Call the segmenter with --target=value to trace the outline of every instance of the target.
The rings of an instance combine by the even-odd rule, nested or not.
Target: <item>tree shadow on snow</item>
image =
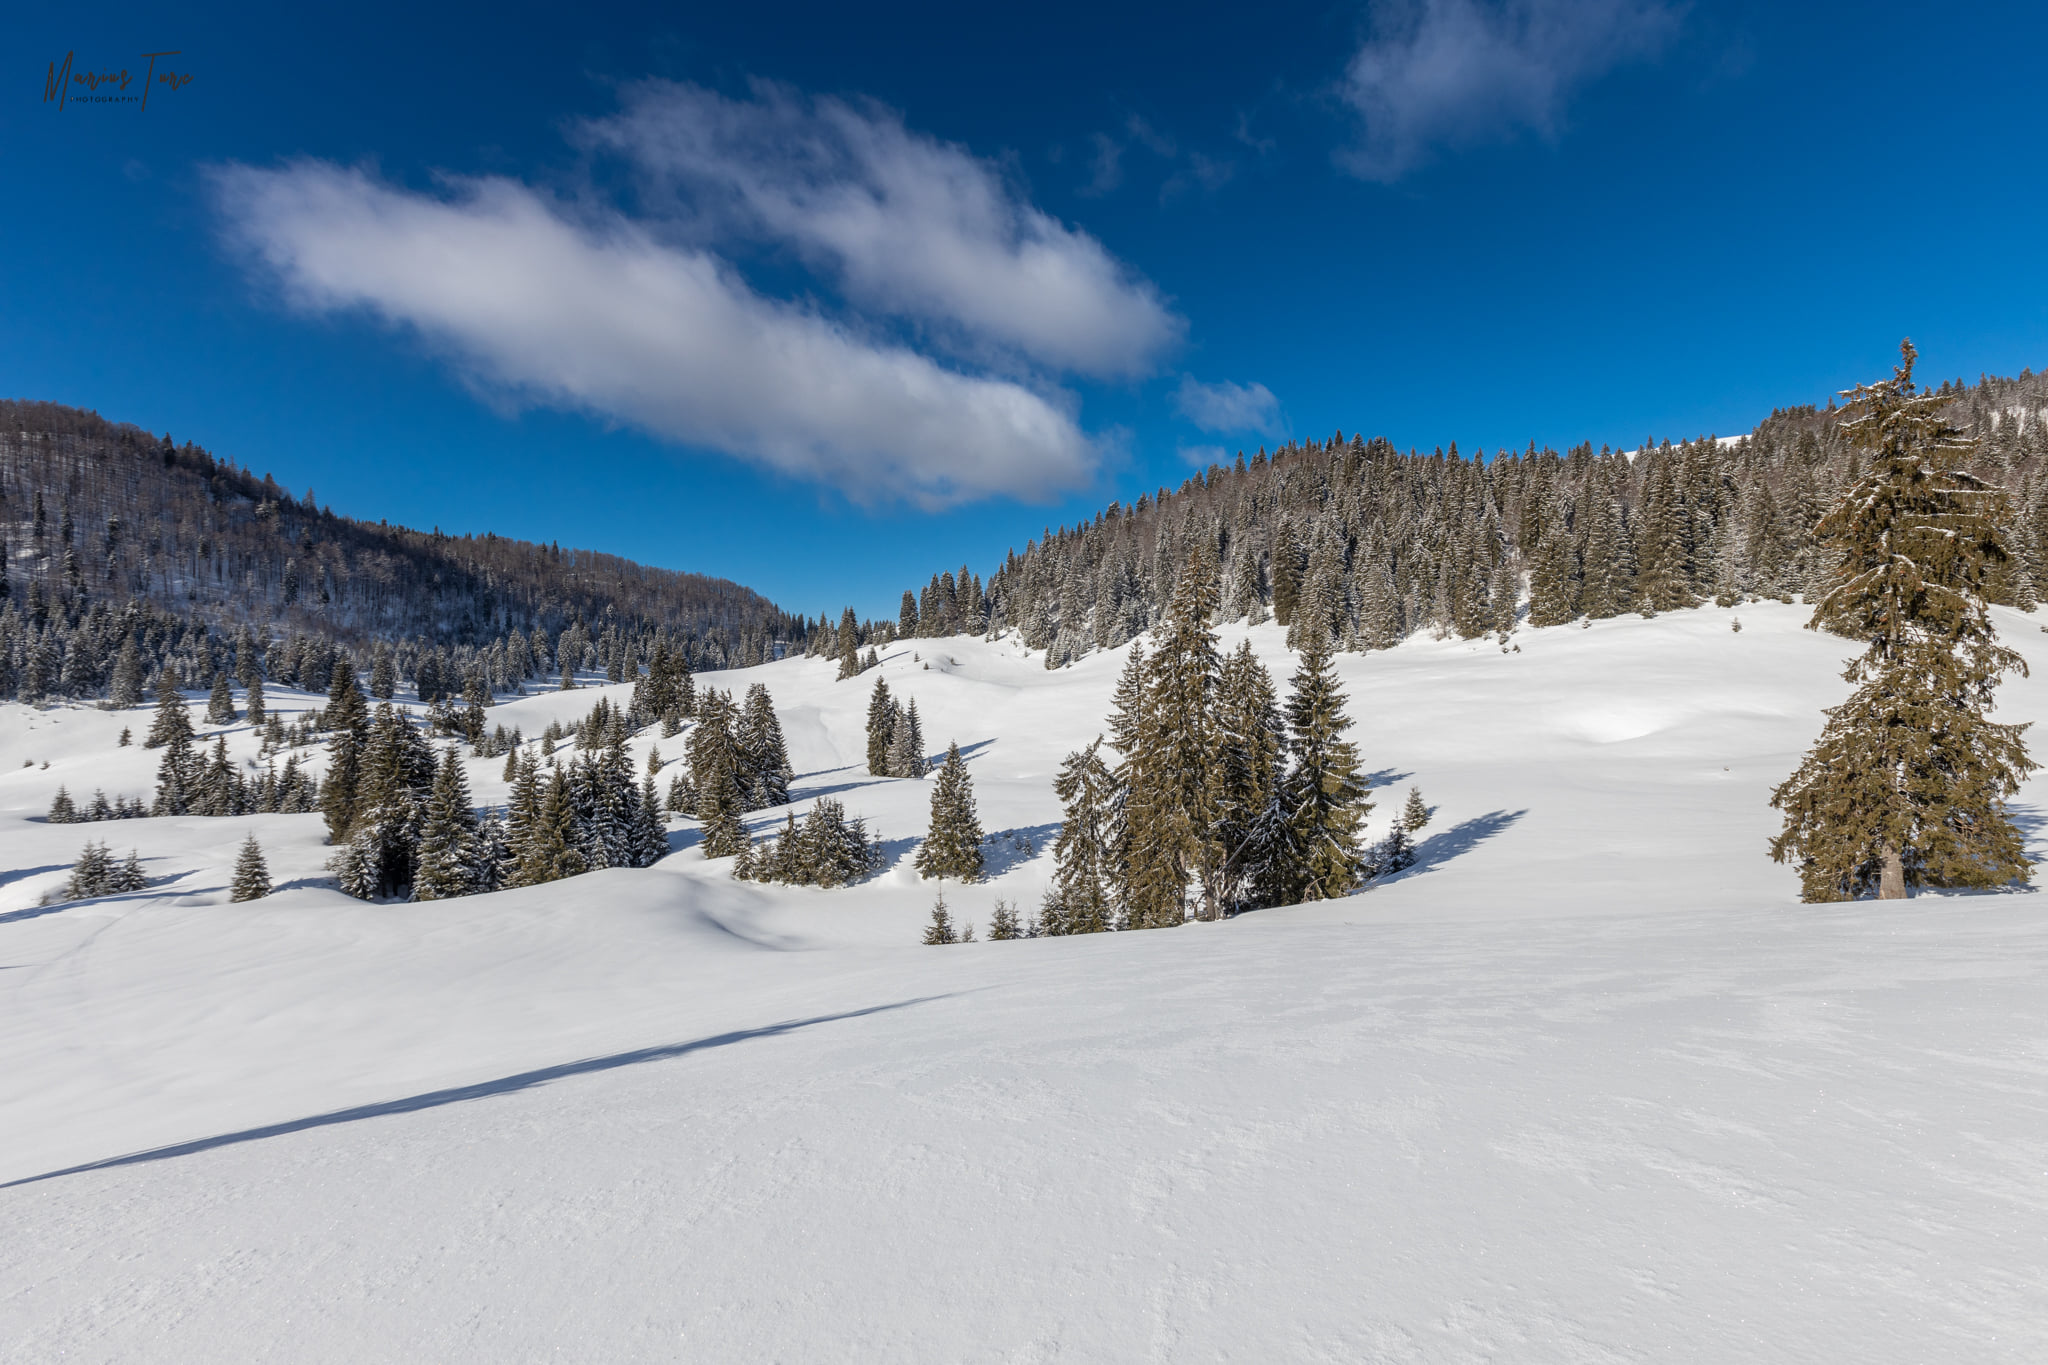
[[[3,1189],[91,1171],[168,1159],[299,1132],[386,1116],[415,1112],[532,1089],[557,1080],[681,1057],[701,1051],[790,1033],[813,1026],[879,1014],[951,997],[947,993],[725,1033],[685,1042],[589,1058],[465,1086],[437,1090],[397,1100],[375,1103],[152,1149],[1,1183]]]
[[[998,877],[1016,867],[1034,860],[1049,849],[1061,826],[1057,821],[1040,825],[995,831],[985,836],[982,849],[986,878]]]
[[[1399,771],[1392,769],[1382,769],[1362,776],[1362,780],[1371,788],[1375,790],[1382,789],[1399,782],[1406,781],[1414,775],[1411,771]]]
[[[1374,885],[1387,884],[1431,870],[1469,851],[1481,843],[1503,832],[1527,814],[1525,810],[1497,811],[1462,822],[1425,839],[1416,846],[1414,862],[1400,872],[1375,880]]]

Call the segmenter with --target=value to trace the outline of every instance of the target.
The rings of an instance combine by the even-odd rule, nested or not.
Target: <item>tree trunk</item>
[[[1893,846],[1886,844],[1880,850],[1882,866],[1878,896],[1879,900],[1904,899],[1908,896],[1902,858]]]

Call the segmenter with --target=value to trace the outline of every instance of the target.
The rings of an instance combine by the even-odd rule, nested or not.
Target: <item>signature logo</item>
[[[129,69],[73,70],[74,52],[67,52],[61,62],[51,61],[46,79],[44,104],[55,103],[60,111],[72,100],[87,103],[138,103],[145,111],[153,87],[164,85],[175,91],[192,81],[192,74],[168,69],[161,73],[155,71],[156,59],[182,55],[180,49],[138,54],[149,61],[138,90],[131,92],[132,77]]]

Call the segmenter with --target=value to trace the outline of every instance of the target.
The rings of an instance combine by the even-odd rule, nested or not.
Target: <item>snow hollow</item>
[[[0,1357],[13,1360],[1882,1361],[2048,1360],[2048,932],[2035,894],[1923,894],[1905,902],[1802,906],[1795,872],[1768,861],[1769,793],[1816,735],[1851,645],[1804,629],[1810,609],[1766,603],[1516,632],[1515,645],[1424,639],[1338,661],[1383,833],[1411,785],[1435,808],[1413,868],[1344,900],[1157,932],[920,947],[934,891],[910,869],[931,782],[867,776],[863,726],[872,679],[797,658],[699,682],[771,688],[797,772],[794,809],[831,794],[883,841],[887,869],[842,891],[736,883],[680,819],[657,866],[430,904],[361,904],[332,889],[318,814],[45,824],[54,793],[148,796],[158,754],[116,740],[148,712],[0,707]],[[917,700],[930,750],[958,741],[970,764],[993,876],[946,892],[957,917],[985,928],[997,896],[1032,911],[1050,874],[1057,764],[1101,729],[1124,649],[1051,672],[1014,642],[958,638],[892,644],[882,667],[894,695]],[[140,853],[150,889],[81,903],[48,904],[88,838]],[[1997,609],[2002,634],[2037,670],[2003,688],[2000,720],[2048,718],[2048,620]],[[503,702],[490,719],[533,735],[627,689],[597,685]],[[235,851],[255,831],[277,893],[228,904]],[[478,801],[504,800],[499,760],[469,762]],[[1277,627],[1249,633],[1278,679],[1292,671]],[[2032,835],[2048,786],[2037,777],[2013,808]],[[272,690],[286,718],[321,699]]]

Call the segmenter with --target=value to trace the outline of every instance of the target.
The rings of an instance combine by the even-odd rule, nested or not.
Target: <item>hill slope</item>
[[[679,821],[662,864],[432,905],[362,905],[321,886],[318,816],[38,824],[54,788],[141,790],[154,758],[112,740],[134,714],[8,708],[0,732],[0,1011],[0,1178],[7,1219],[0,1352],[22,1358],[613,1359],[2031,1360],[2048,1353],[2048,1233],[2038,1193],[2048,1096],[2048,931],[2032,895],[1922,896],[1902,904],[1801,907],[1794,874],[1767,861],[1768,796],[1839,696],[1843,642],[1802,630],[1806,610],[1767,603],[1516,632],[1518,648],[1427,638],[1339,661],[1364,757],[1382,785],[1376,833],[1411,782],[1438,808],[1413,871],[1348,899],[1164,932],[919,948],[932,890],[908,871],[930,784],[868,777],[858,762],[868,683],[799,657],[747,672],[773,690],[798,771],[796,806],[831,792],[877,827],[893,865],[868,884],[832,893],[734,883]],[[948,897],[980,924],[997,895],[1034,905],[1049,870],[1053,767],[1101,726],[1122,649],[1050,673],[1010,641],[952,638],[895,645],[883,665],[893,691],[917,698],[931,742],[967,750],[985,827],[1027,835],[995,846],[996,877]],[[139,848],[159,884],[146,894],[39,910],[87,835]],[[2008,686],[2002,720],[2048,718],[2039,619],[2000,609],[2000,626],[2038,671]],[[257,830],[284,890],[253,906],[223,903],[233,847]],[[492,716],[532,733],[589,709],[592,689],[507,701]],[[479,798],[498,800],[497,762],[470,762]],[[1283,678],[1281,631],[1249,633]],[[2048,783],[2037,777],[2018,806],[2033,821]]]

